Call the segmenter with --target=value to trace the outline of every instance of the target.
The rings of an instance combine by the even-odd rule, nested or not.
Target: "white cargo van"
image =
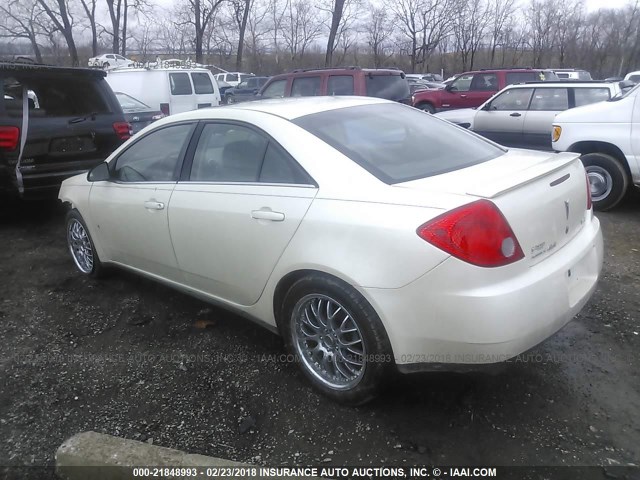
[[[139,100],[148,105],[153,109],[162,111],[166,115],[184,112],[219,105],[221,99],[218,87],[211,72],[204,68],[126,68],[109,71],[106,80],[114,91],[123,92]]]
[[[575,152],[579,153],[588,175],[594,207],[599,210],[607,210],[617,205],[632,185],[640,186],[640,84],[631,90],[610,100],[568,110],[558,114],[553,121],[552,142],[554,150]]]

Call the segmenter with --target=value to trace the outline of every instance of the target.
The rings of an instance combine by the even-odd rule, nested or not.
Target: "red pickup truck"
[[[556,75],[552,70],[521,68],[519,69],[505,69],[483,70],[467,72],[460,75],[443,89],[416,91],[412,97],[412,106],[431,113],[453,109],[478,107],[498,91],[511,84],[533,81],[559,81]]]

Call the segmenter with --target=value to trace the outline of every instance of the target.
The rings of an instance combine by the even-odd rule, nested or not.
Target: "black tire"
[[[433,105],[430,103],[426,102],[417,105],[417,108],[431,114],[433,114],[435,113],[435,109]]]
[[[385,381],[395,370],[391,346],[382,322],[373,308],[360,293],[347,284],[335,278],[322,275],[308,275],[296,281],[286,293],[281,309],[280,326],[288,349],[294,356],[301,369],[316,390],[338,402],[350,405],[358,405],[368,402],[377,396]],[[330,299],[342,308],[342,314],[351,318],[356,326],[363,345],[364,356],[347,355],[351,358],[357,358],[362,361],[361,371],[356,383],[347,387],[337,388],[328,385],[326,380],[321,379],[322,374],[316,371],[321,366],[316,362],[316,370],[309,364],[314,362],[303,353],[299,340],[303,336],[300,332],[299,323],[295,320],[308,310],[301,307],[308,304],[310,298],[316,296]],[[336,351],[341,348],[344,353],[344,346],[340,347],[334,336],[334,346]],[[330,353],[328,357],[345,358],[342,354]],[[346,323],[338,318],[336,323],[341,323],[340,330]],[[321,340],[323,334],[317,334]],[[333,310],[336,314],[341,310]]]
[[[110,67],[110,63],[109,62],[105,62],[104,64],[103,62],[103,69],[106,69]]]
[[[630,182],[628,174],[621,162],[616,158],[610,155],[602,153],[588,153],[580,157],[589,177],[592,188],[592,201],[595,210],[601,211],[605,211],[613,208],[622,200],[626,193]]]
[[[104,277],[105,272],[105,268],[100,260],[95,248],[95,246],[88,229],[80,213],[75,209],[70,209],[66,216],[66,226],[65,230],[67,238],[67,246],[71,256],[78,271],[84,275],[96,278]],[[73,251],[72,240],[73,235],[71,232],[72,228],[75,226],[76,222],[80,224],[86,235],[88,243],[85,247],[90,245],[92,260],[90,268],[80,260]]]
[[[234,96],[230,95],[228,96],[227,97],[227,104],[230,105],[234,104],[235,102]]]

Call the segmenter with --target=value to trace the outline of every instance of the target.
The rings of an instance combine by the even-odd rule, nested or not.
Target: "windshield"
[[[152,109],[149,106],[138,100],[124,93],[120,92],[115,92],[118,102],[119,102],[124,113],[129,113],[141,111],[148,111]]]
[[[505,153],[503,149],[464,130],[447,122],[408,106],[384,103],[332,110],[300,117],[293,122],[318,137],[364,168],[383,182],[391,184],[427,177],[460,169],[493,159]]]
[[[390,100],[399,101],[408,98],[410,94],[408,82],[400,75],[365,75],[366,87],[368,96],[382,98]]]
[[[634,91],[635,92],[638,88],[640,84],[635,85],[634,87],[629,89],[624,85],[624,81],[620,82],[621,92],[616,95],[609,100],[607,101],[617,101],[630,96],[635,95]]]

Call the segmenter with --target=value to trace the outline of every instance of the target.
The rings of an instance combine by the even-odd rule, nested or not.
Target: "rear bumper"
[[[436,370],[440,369],[457,370],[464,366],[503,362],[528,350],[555,333],[570,321],[585,305],[595,290],[603,263],[603,241],[598,219],[593,217],[570,243],[540,263],[527,268],[516,277],[494,269],[477,272],[478,268],[451,257],[426,275],[400,289],[364,289],[364,293],[384,321],[392,346],[395,362],[400,371]]]
[[[22,196],[26,198],[47,198],[56,196],[62,182],[69,177],[86,172],[95,166],[104,161],[103,159],[90,159],[87,160],[59,163],[51,163],[44,165],[26,166],[20,168],[23,191]],[[15,195],[19,193],[19,182],[16,175],[15,167],[5,165],[0,170],[0,191],[7,194]]]

